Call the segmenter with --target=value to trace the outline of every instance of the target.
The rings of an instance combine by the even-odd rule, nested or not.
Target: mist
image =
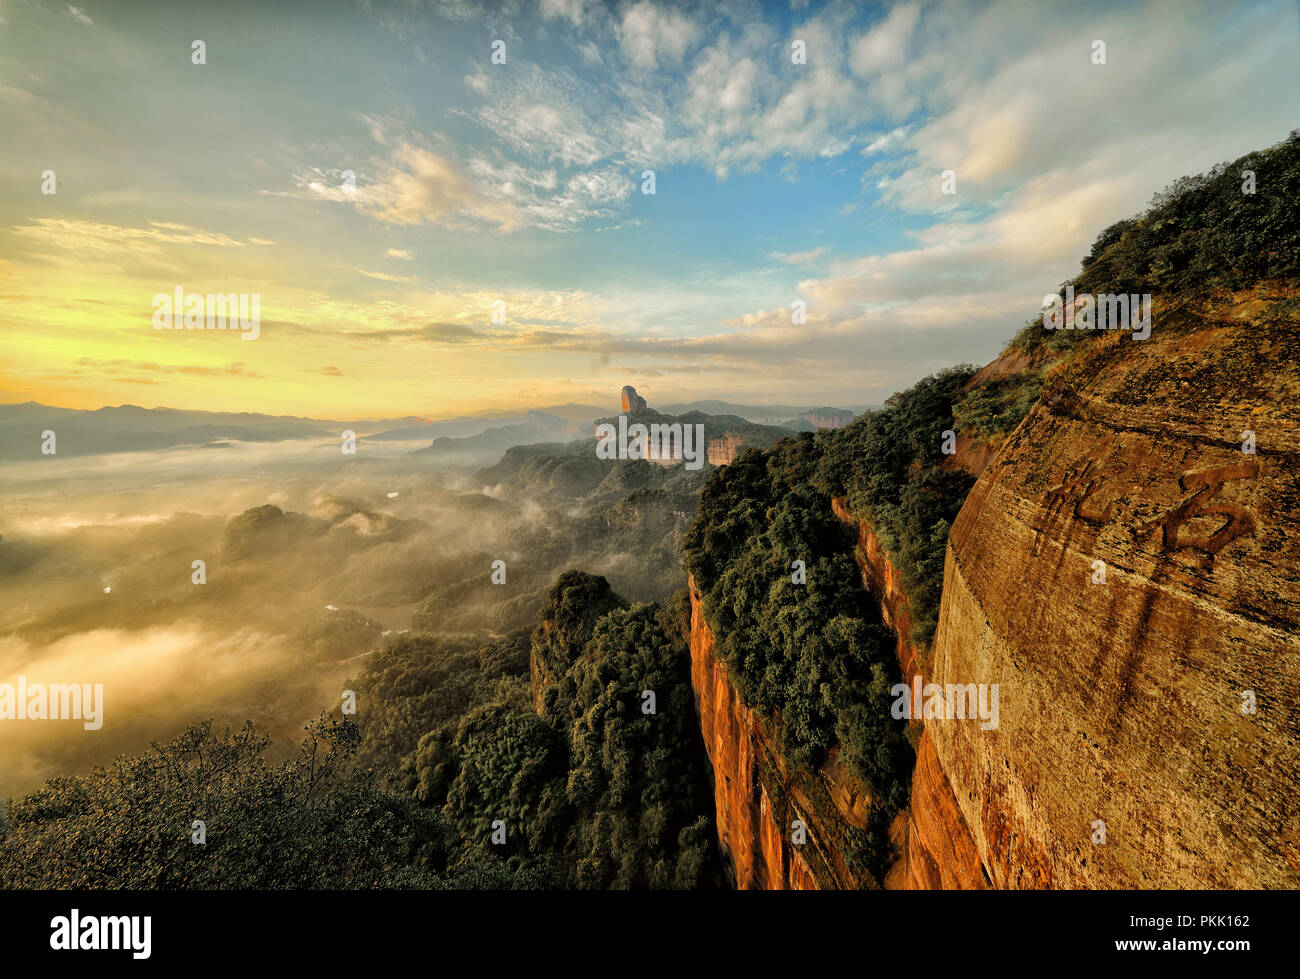
[[[50,777],[76,773],[171,737],[192,722],[213,718],[220,727],[251,720],[270,733],[280,754],[292,750],[307,720],[338,706],[347,679],[364,659],[401,631],[491,636],[530,626],[554,578],[569,566],[604,575],[633,600],[660,600],[684,582],[673,543],[687,521],[641,517],[620,503],[632,490],[677,479],[688,493],[703,482],[641,462],[600,462],[590,441],[527,447],[525,451],[490,454],[497,464],[481,472],[445,461],[436,471],[405,442],[364,444],[355,457],[341,454],[337,440],[320,439],[176,449],[12,463],[0,473],[0,682],[104,684],[104,726],[89,732],[76,720],[0,721],[0,799],[28,792]],[[505,562],[505,583],[491,582],[494,560]]]

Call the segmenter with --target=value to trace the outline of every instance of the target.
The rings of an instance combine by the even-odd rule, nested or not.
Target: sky
[[[872,405],[946,365],[993,360],[1110,223],[1137,213],[1170,181],[1282,140],[1297,122],[1300,18],[1296,2],[1026,3],[1020,0],[880,4],[541,0],[540,4],[388,1],[285,3],[0,0],[0,403],[32,400],[79,409],[120,404],[329,417],[445,416],[573,403],[616,405],[620,386],[633,383],[651,404],[710,398],[753,404]],[[259,295],[260,335],[154,329],[154,295],[184,292]],[[941,193],[949,169],[957,193]]]

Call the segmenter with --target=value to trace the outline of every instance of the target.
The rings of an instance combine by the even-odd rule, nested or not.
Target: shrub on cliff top
[[[1300,130],[1292,131],[1285,141],[1216,166],[1204,174],[1181,177],[1156,195],[1144,214],[1118,222],[1100,233],[1075,280],[1075,290],[1094,293],[1154,293],[1197,292],[1209,288],[1240,289],[1262,279],[1300,277],[1300,149]],[[1255,193],[1243,193],[1244,171],[1251,171],[1255,178]]]
[[[963,471],[944,468],[943,431],[957,428],[953,407],[975,370],[964,364],[925,378],[909,389],[891,396],[882,410],[866,414],[845,428],[818,435],[821,456],[813,478],[814,485],[826,495],[845,496],[850,512],[870,523],[902,576],[912,619],[914,641],[928,645],[937,624],[947,532],[975,480]]]
[[[1300,130],[1294,130],[1280,143],[1216,166],[1206,173],[1181,177],[1155,195],[1144,213],[1115,222],[1099,233],[1088,254],[1081,259],[1081,272],[1060,288],[1072,283],[1077,294],[1151,293],[1155,298],[1199,294],[1212,290],[1238,290],[1268,279],[1292,280],[1300,277],[1300,149]],[[1011,342],[1023,354],[1044,346],[1061,354],[1106,332],[1100,331],[1047,331],[1037,317],[1026,324]],[[1254,193],[1244,193],[1245,171],[1254,173]]]
[[[716,473],[702,497],[700,512],[684,543],[685,564],[701,591],[704,611],[738,694],[775,724],[785,757],[794,764],[817,768],[835,743],[843,745],[840,761],[874,791],[884,813],[905,801],[911,755],[899,725],[891,718],[888,692],[894,669],[893,641],[862,588],[853,554],[853,538],[832,513],[825,493],[813,485],[813,474],[820,460],[819,442],[810,433],[783,440],[769,452],[749,452]],[[804,562],[806,583],[793,582],[792,562]]]

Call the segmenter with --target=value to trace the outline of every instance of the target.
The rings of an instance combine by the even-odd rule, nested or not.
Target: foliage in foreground
[[[664,609],[650,604],[627,605],[601,577],[569,570],[554,583],[524,657],[519,632],[467,652],[426,636],[409,639],[385,651],[353,684],[368,708],[362,727],[390,752],[388,763],[401,772],[400,784],[425,806],[443,815],[467,851],[520,868],[554,867],[558,885],[583,888],[686,887],[716,886],[720,869],[712,818],[712,799],[690,684],[689,659],[678,600]],[[529,657],[539,676],[540,705],[533,705]],[[655,714],[642,712],[645,690],[655,694]],[[491,843],[497,820],[505,825],[505,844]]]
[[[462,850],[455,833],[440,816],[410,799],[378,789],[371,774],[347,765],[360,738],[354,723],[324,716],[309,725],[298,759],[276,765],[265,760],[269,740],[248,724],[234,732],[215,733],[209,723],[192,726],[172,741],[138,756],[122,757],[85,775],[52,779],[42,789],[8,803],[0,827],[0,888],[169,889],[511,888],[544,886],[547,878],[539,871],[521,871]],[[205,843],[193,842],[196,819],[204,823]]]

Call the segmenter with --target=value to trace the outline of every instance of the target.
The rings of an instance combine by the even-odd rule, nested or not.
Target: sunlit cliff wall
[[[1111,336],[1065,370],[984,471],[956,519],[949,539],[940,623],[932,654],[934,682],[999,682],[1001,725],[990,732],[959,722],[927,726],[991,880],[997,887],[1299,887],[1300,767],[1300,524],[1300,331],[1293,319],[1260,324],[1256,299],[1196,315],[1167,308],[1146,342]],[[1241,450],[1245,431],[1254,432],[1256,453]],[[1094,843],[1100,821],[1105,823],[1105,844]],[[1243,713],[1251,691],[1256,713]]]
[[[999,726],[985,731],[977,721],[927,721],[919,739],[910,803],[891,828],[898,857],[884,878],[886,887],[1300,887],[1300,523],[1300,334],[1294,316],[1262,320],[1260,300],[1239,297],[1197,310],[1157,305],[1158,326],[1146,342],[1118,334],[1092,343],[1051,378],[1042,400],[995,453],[967,444],[957,464],[979,476],[950,533],[938,630],[930,650],[914,648],[902,581],[869,526],[853,520],[839,499],[830,502],[838,516],[856,527],[863,581],[895,635],[901,674],[940,684],[999,684]],[[771,782],[794,783],[758,719],[733,693],[693,593],[692,664],[706,743],[715,771],[719,830],[742,887],[865,886],[863,879],[835,871],[835,828],[862,818],[870,801],[776,808]],[[790,819],[806,818],[821,848],[790,846]],[[1241,451],[1245,431],[1254,433],[1255,453]],[[829,785],[831,764],[813,781]]]

